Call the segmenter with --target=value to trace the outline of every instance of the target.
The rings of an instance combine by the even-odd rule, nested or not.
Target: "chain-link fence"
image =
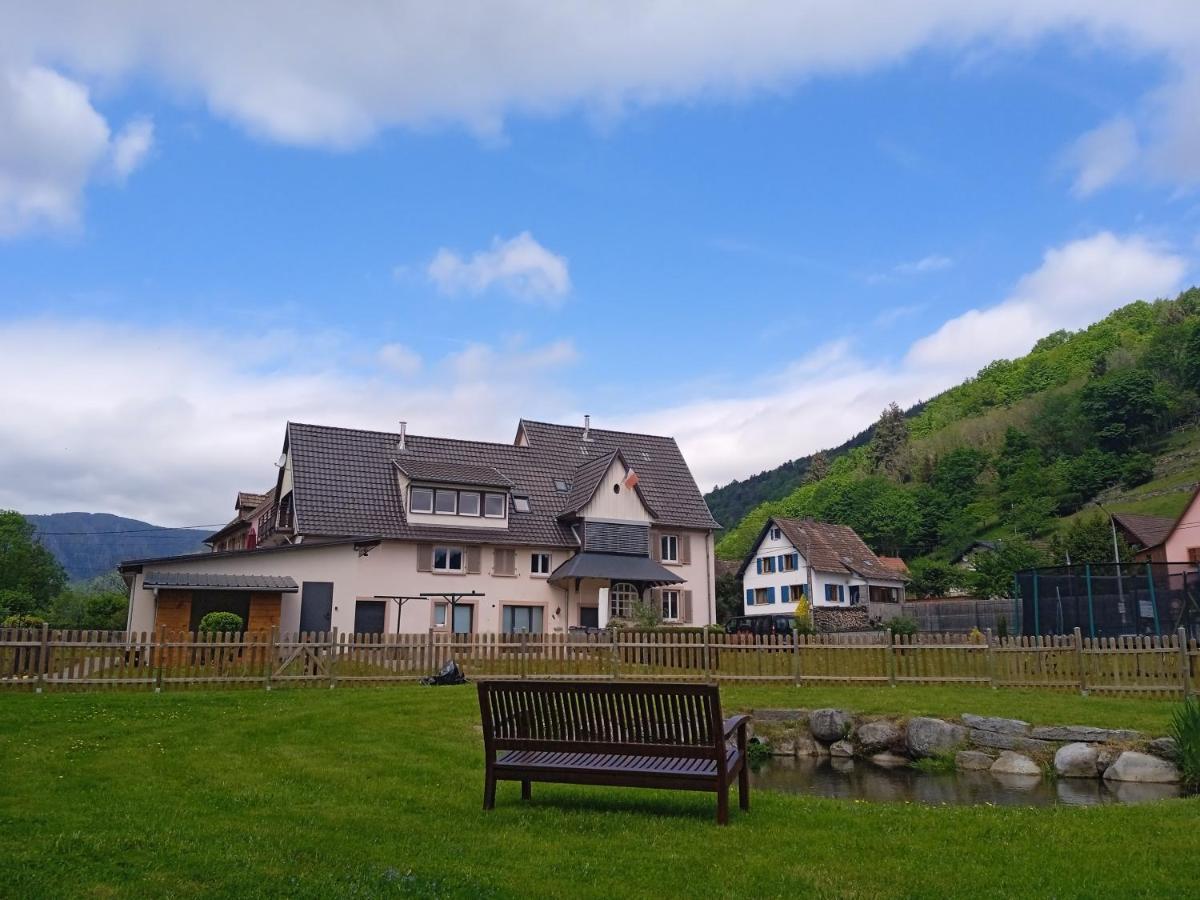
[[[1029,635],[1066,634],[1078,627],[1086,637],[1115,637],[1125,635],[1168,635],[1183,627],[1193,638],[1200,638],[1200,566],[1194,563],[1130,563],[1126,564],[1089,564],[1024,570],[1016,575],[1016,585],[1022,616],[1022,634]]]

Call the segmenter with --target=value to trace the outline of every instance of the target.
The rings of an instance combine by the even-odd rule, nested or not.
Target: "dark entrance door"
[[[360,600],[356,603],[354,627],[354,634],[383,634],[385,625],[385,601],[367,600]]]
[[[599,628],[599,610],[598,606],[590,606],[592,607],[581,606],[579,611],[580,613],[580,624],[582,627]]]
[[[333,593],[334,584],[325,582],[303,582],[302,587],[300,622],[300,632],[325,632],[330,631]]]

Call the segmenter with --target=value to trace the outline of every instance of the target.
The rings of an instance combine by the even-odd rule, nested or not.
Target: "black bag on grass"
[[[452,659],[440,669],[436,675],[426,677],[421,680],[420,684],[433,686],[466,684],[467,680],[458,664]]]

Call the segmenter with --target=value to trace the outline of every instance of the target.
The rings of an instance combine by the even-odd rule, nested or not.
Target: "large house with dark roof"
[[[871,603],[898,603],[903,600],[906,575],[875,555],[851,527],[812,520],[773,517],[768,519],[738,572],[743,582],[745,615],[794,613],[801,599],[812,608],[868,608]]]
[[[129,630],[194,630],[204,612],[220,609],[242,614],[248,630],[375,632],[552,632],[630,618],[636,603],[653,603],[667,623],[703,625],[715,622],[713,533],[717,528],[674,438],[560,425],[521,420],[513,443],[488,443],[397,433],[288,423],[274,487],[264,495],[239,494],[237,517],[212,539],[213,553],[124,562],[121,569],[130,585]]]

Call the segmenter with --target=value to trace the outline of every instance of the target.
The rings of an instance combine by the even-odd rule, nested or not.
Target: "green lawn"
[[[515,784],[501,784],[495,812],[480,811],[482,755],[474,687],[120,694],[0,695],[0,897],[255,896],[321,897],[425,896],[1007,896],[1184,895],[1194,890],[1194,862],[1200,847],[1200,799],[1132,807],[1017,809],[875,805],[756,792],[750,814],[734,812],[730,828],[714,826],[712,796],[535,784],[532,804],[521,804]],[[726,708],[837,705],[864,711],[953,715],[967,711],[1022,717],[1037,722],[1073,722],[1163,730],[1170,703],[953,688],[805,688],[745,686],[725,690]]]

